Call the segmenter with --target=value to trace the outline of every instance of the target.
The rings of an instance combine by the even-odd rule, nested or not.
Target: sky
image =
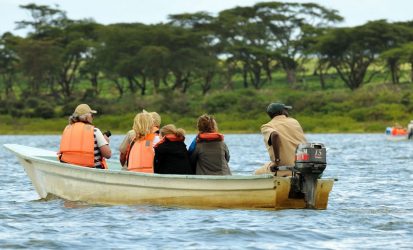
[[[18,6],[33,3],[40,5],[59,6],[59,9],[66,11],[69,18],[77,20],[79,19],[92,18],[97,22],[103,24],[107,24],[125,22],[129,23],[136,22],[150,24],[166,22],[169,14],[192,13],[199,11],[206,11],[212,14],[216,14],[220,11],[238,6],[251,6],[258,2],[269,2],[265,0],[258,1],[254,0],[116,0],[118,1],[110,0],[0,0],[0,35],[7,31],[20,35],[24,35],[25,31],[15,30],[15,22],[22,20],[30,20],[30,14]],[[413,20],[413,0],[303,0],[278,0],[281,2],[311,2],[319,4],[325,7],[338,10],[345,20],[340,26],[354,26],[363,24],[370,20],[386,19],[391,22]]]

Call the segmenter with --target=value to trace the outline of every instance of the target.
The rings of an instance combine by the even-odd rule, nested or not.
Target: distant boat
[[[403,128],[389,127],[387,127],[385,131],[386,139],[390,141],[399,141],[408,140],[408,133],[407,129]]]
[[[105,170],[78,166],[59,162],[56,156],[56,152],[14,144],[5,144],[4,146],[15,154],[21,163],[40,197],[46,199],[56,196],[71,201],[82,201],[94,204],[151,204],[193,207],[226,208],[276,209],[299,208],[326,209],[330,192],[335,179],[318,179],[315,184],[314,199],[310,207],[303,197],[290,199],[291,177],[275,177],[271,175],[259,175],[243,176],[239,175],[225,176],[179,175],[167,175],[140,173],[121,170],[120,164],[114,161],[108,161],[109,169]]]

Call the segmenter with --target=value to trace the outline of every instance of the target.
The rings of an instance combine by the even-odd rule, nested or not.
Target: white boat
[[[386,140],[391,141],[403,141],[408,140],[408,134],[407,130],[403,128],[387,127],[385,131]]]
[[[108,161],[109,169],[105,170],[84,167],[58,162],[56,152],[15,144],[4,144],[6,148],[14,153],[25,170],[39,196],[45,200],[56,196],[71,201],[81,201],[96,204],[151,204],[193,207],[228,208],[277,209],[298,208],[326,209],[330,192],[335,179],[317,179],[314,191],[314,200],[310,207],[304,197],[290,199],[291,177],[275,177],[271,175],[249,176],[234,175],[228,176],[173,175],[165,175],[130,172],[122,170],[119,163],[112,161]]]
[[[386,140],[391,141],[404,141],[408,140],[408,137],[405,135],[386,135]]]

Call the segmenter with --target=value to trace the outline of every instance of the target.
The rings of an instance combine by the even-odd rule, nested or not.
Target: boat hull
[[[97,204],[150,204],[193,207],[281,209],[290,208],[307,208],[304,199],[293,199],[288,197],[290,190],[290,177],[274,177],[270,175],[258,176],[207,176],[185,175],[164,175],[130,172],[121,170],[116,162],[109,162],[109,170],[95,169],[60,163],[57,159],[54,152],[13,144],[9,144],[4,146],[15,153],[41,198],[45,198],[52,195],[71,201],[82,201]],[[327,209],[328,197],[333,185],[334,179],[321,179],[317,180],[315,209]]]
[[[408,136],[406,135],[386,135],[386,140],[391,141],[406,141],[408,140]]]

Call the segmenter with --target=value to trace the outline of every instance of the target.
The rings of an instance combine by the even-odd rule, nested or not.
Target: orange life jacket
[[[61,161],[72,164],[88,167],[94,167],[95,165],[94,147],[95,143],[94,136],[94,125],[86,124],[82,122],[78,122],[67,126],[63,132],[60,145],[60,149],[58,154]],[[107,169],[107,165],[102,156],[102,161],[101,163],[104,168]]]
[[[157,147],[166,141],[177,142],[181,142],[185,141],[185,137],[183,136],[179,137],[173,134],[168,134],[166,135],[155,145],[154,146],[155,149]]]
[[[154,154],[153,142],[155,134],[149,134],[142,139],[138,139],[132,142],[129,149],[127,153],[127,166],[129,171],[139,172],[152,173],[154,172],[153,168]]]
[[[406,129],[402,128],[397,128],[393,127],[392,130],[392,135],[407,135],[407,133],[408,133]]]
[[[213,132],[211,133],[199,133],[197,137],[197,142],[204,141],[223,141],[225,136],[219,133]]]

